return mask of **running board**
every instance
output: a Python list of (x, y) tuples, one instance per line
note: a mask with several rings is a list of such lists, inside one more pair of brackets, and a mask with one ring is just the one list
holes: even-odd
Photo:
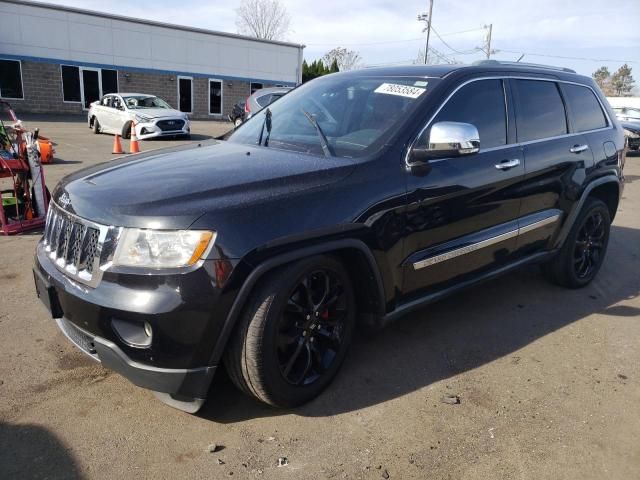
[(411, 312), (456, 293), (465, 289), (493, 279), (517, 269), (527, 264), (539, 262), (551, 257), (557, 251), (546, 251), (534, 254), (510, 264), (491, 271), (472, 279), (466, 280), (448, 288), (432, 293), (426, 295), (417, 299), (401, 304), (393, 311), (388, 313), (380, 319), (379, 327), (383, 327), (403, 316)]

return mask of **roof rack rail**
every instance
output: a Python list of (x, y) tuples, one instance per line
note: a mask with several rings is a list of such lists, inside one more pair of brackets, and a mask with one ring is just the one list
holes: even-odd
[(576, 73), (576, 71), (572, 69), (564, 67), (558, 67), (540, 64), (530, 63), (525, 62), (503, 61), (494, 60), (488, 59), (490, 60), (480, 60), (473, 62), (473, 65), (494, 65), (521, 66), (532, 67), (551, 70), (561, 71), (571, 73)]

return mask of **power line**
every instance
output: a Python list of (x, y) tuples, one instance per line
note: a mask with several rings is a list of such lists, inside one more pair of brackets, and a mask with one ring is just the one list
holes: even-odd
[(594, 58), (580, 57), (564, 56), (548, 54), (531, 53), (531, 52), (516, 51), (501, 49), (497, 51), (501, 52), (517, 54), (522, 54), (530, 56), (534, 56), (543, 57), (565, 59), (572, 60), (595, 61), (607, 62), (626, 63), (640, 63), (640, 61), (630, 60), (620, 60), (610, 59)]
[[(424, 41), (424, 37), (416, 37), (416, 38), (397, 40), (386, 40), (373, 42), (351, 43), (338, 42), (328, 43), (304, 43), (308, 46), (333, 46), (337, 45), (344, 46), (363, 46), (376, 45), (387, 44), (406, 43), (420, 41)], [(438, 37), (442, 40), (440, 37), (444, 37), (456, 35), (482, 30), (485, 28), (480, 27), (478, 28), (470, 29), (466, 30), (458, 31), (439, 34)]]
[(446, 41), (442, 39), (442, 37), (433, 26), (431, 28), (440, 41), (448, 48), (454, 52), (458, 54), (462, 54), (462, 52), (456, 49), (449, 45)]

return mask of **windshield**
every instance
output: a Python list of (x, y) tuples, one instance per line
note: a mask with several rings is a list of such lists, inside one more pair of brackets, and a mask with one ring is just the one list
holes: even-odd
[(124, 96), (123, 99), (128, 109), (134, 109), (156, 108), (171, 109), (172, 107), (159, 97), (139, 96)]
[[(341, 157), (358, 157), (379, 149), (407, 116), (411, 114), (438, 79), (413, 77), (384, 77), (343, 75), (332, 75), (315, 80), (292, 91), (268, 107), (271, 113), (271, 128), (268, 147), (324, 155), (322, 135), (306, 115), (311, 115), (319, 127), (333, 153)], [(259, 143), (265, 122), (265, 111), (261, 111), (228, 137), (229, 142), (255, 145)]]

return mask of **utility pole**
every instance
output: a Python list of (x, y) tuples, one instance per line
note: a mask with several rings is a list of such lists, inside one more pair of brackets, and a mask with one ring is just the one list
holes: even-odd
[[(490, 60), (491, 50), (491, 46), (492, 28), (492, 24), (488, 24), (488, 30), (486, 44), (486, 58)], [(487, 26), (484, 27), (487, 28)]]
[(426, 30), (427, 34), (426, 39), (425, 51), (424, 64), (427, 64), (428, 62), (429, 43), (430, 37), (431, 25), (433, 5), (433, 0), (430, 0), (429, 13), (427, 14), (418, 14), (418, 21), (424, 21), (427, 25), (423, 32)]

